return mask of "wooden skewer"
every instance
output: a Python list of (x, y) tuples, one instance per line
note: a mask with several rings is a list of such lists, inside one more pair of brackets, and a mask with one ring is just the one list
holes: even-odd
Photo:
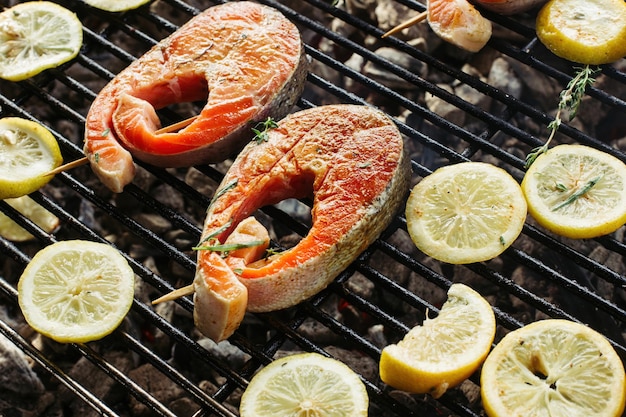
[(421, 13), (393, 28), (381, 36), (383, 38), (387, 37), (400, 31), (404, 29), (420, 22), (427, 18), (429, 12), (425, 11)]
[(162, 302), (171, 301), (181, 297), (193, 294), (195, 292), (195, 288), (193, 284), (192, 284), (176, 289), (152, 301), (152, 306)]
[[(88, 157), (84, 157), (79, 159), (60, 166), (42, 175), (46, 176), (55, 175), (59, 173), (88, 163)], [(155, 134), (166, 133), (172, 132), (178, 130), (187, 126), (191, 124), (198, 116), (194, 116), (189, 118), (173, 124), (162, 128), (155, 131)]]
[(198, 118), (198, 116), (194, 116), (189, 118), (159, 129), (154, 132), (155, 134), (168, 133), (175, 131), (188, 126), (189, 125), (196, 119)]
[(87, 157), (83, 157), (74, 161), (64, 164), (54, 169), (47, 172), (48, 173), (42, 174), (45, 176), (55, 175), (59, 173), (85, 164), (89, 162)]

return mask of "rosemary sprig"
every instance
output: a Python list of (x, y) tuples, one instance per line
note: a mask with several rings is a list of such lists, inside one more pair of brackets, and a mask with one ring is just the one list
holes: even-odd
[(592, 68), (588, 65), (576, 68), (576, 75), (567, 85), (566, 89), (561, 92), (559, 96), (559, 102), (557, 112), (553, 121), (548, 124), (548, 129), (550, 130), (550, 134), (545, 144), (539, 147), (534, 148), (526, 157), (525, 168), (528, 169), (540, 154), (547, 152), (550, 143), (562, 122), (561, 116), (564, 111), (568, 111), (569, 115), (569, 121), (573, 120), (577, 113), (587, 87), (591, 85), (595, 82), (595, 74), (599, 72), (599, 68)]
[(255, 134), (253, 140), (258, 144), (268, 141), (269, 137), (268, 136), (268, 132), (272, 129), (278, 127), (277, 123), (269, 116), (265, 121), (258, 123), (255, 127), (251, 129)]
[(581, 188), (575, 192), (570, 195), (567, 199), (555, 207), (550, 210), (552, 211), (556, 211), (572, 203), (585, 194), (593, 187), (599, 182), (602, 176), (598, 176), (588, 182)]

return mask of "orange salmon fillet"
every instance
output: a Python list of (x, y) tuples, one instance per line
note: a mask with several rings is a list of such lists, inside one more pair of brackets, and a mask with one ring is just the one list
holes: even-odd
[[(276, 203), (287, 198), (313, 197), (312, 226), (308, 234), (295, 247), (266, 259), (250, 263), (235, 262), (239, 268), (233, 276), (222, 276), (226, 279), (236, 279), (248, 289), (248, 311), (271, 311), (292, 306), (322, 290), (369, 245), (375, 240), (391, 221), (408, 192), (411, 170), (400, 133), (395, 125), (384, 113), (366, 106), (350, 105), (331, 105), (297, 112), (278, 122), (278, 127), (269, 131), (267, 141), (259, 143), (252, 142), (243, 149), (225, 176), (207, 212), (202, 239), (209, 237), (224, 243), (241, 222), (262, 206)], [(215, 252), (199, 250), (197, 275), (206, 276), (209, 272)]]
[[(307, 62), (300, 34), (296, 26), (275, 9), (243, 0), (212, 7), (192, 19), (131, 64), (103, 88), (94, 101), (87, 116), (84, 149), (94, 171), (105, 185), (117, 193), (134, 177), (133, 157), (161, 167), (175, 167), (222, 161), (241, 149), (252, 137), (250, 129), (257, 122), (270, 117), (279, 118), (286, 115), (303, 90), (307, 69)], [(162, 125), (155, 110), (174, 103), (199, 101), (206, 100), (206, 104), (194, 122), (177, 132), (155, 134)]]

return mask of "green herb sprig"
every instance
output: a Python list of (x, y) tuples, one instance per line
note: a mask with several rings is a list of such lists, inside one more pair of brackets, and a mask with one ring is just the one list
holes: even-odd
[(559, 102), (557, 112), (553, 121), (548, 124), (548, 129), (550, 130), (550, 134), (545, 144), (535, 148), (527, 155), (524, 168), (528, 169), (540, 154), (547, 152), (550, 143), (562, 122), (561, 116), (566, 110), (569, 114), (569, 121), (573, 120), (577, 113), (587, 87), (592, 85), (595, 81), (594, 75), (601, 70), (598, 68), (592, 68), (588, 65), (576, 68), (576, 74), (559, 95)]
[(579, 198), (584, 195), (600, 181), (602, 177), (599, 176), (589, 181), (582, 187), (578, 190), (573, 193), (564, 201), (552, 209), (551, 211), (556, 211), (571, 204)]
[(243, 243), (225, 244), (212, 244), (193, 247), (193, 250), (205, 250), (223, 253), (226, 257), (229, 252), (240, 249), (253, 247), (262, 245), (265, 242), (262, 240), (255, 240), (248, 242)]
[(277, 123), (269, 116), (265, 121), (258, 123), (255, 127), (251, 129), (255, 135), (253, 139), (258, 145), (263, 142), (267, 142), (269, 140), (268, 133), (270, 130), (278, 127)]

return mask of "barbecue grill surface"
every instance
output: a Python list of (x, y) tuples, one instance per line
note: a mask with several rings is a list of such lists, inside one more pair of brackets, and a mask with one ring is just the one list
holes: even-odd
[[(438, 311), (451, 282), (462, 281), (480, 292), (493, 304), (499, 327), (497, 342), (507, 331), (548, 316), (580, 321), (605, 334), (623, 358), (626, 354), (623, 334), (626, 320), (623, 228), (612, 235), (585, 241), (561, 239), (539, 227), (529, 218), (520, 238), (504, 254), (490, 262), (465, 266), (445, 265), (423, 256), (410, 242), (402, 212), (386, 232), (324, 291), (293, 309), (267, 314), (249, 314), (226, 348), (217, 349), (194, 330), (190, 297), (154, 308), (149, 301), (174, 288), (191, 283), (195, 267), (192, 246), (197, 242), (205, 209), (228, 166), (227, 162), (185, 169), (157, 169), (141, 163), (137, 179), (118, 196), (107, 191), (86, 166), (58, 175), (32, 198), (61, 218), (61, 227), (47, 235), (2, 201), (0, 209), (36, 236), (33, 242), (13, 243), (0, 238), (0, 332), (8, 339), (0, 347), (12, 345), (29, 357), (48, 397), (40, 392), (16, 392), (0, 385), (0, 414), (16, 413), (48, 398), (40, 415), (198, 415), (235, 416), (238, 398), (254, 372), (277, 356), (300, 351), (315, 351), (341, 359), (362, 376), (371, 398), (371, 416), (484, 416), (479, 400), (477, 375), (439, 399), (397, 392), (382, 384), (377, 375), (378, 356), (385, 344), (397, 342), (412, 326)], [(280, 10), (301, 29), (312, 64), (306, 89), (294, 111), (323, 104), (350, 103), (373, 105), (385, 111), (398, 123), (412, 157), (413, 184), (438, 167), (466, 160), (485, 161), (503, 167), (521, 182), (525, 155), (543, 142), (560, 93), (572, 76), (575, 66), (552, 55), (534, 38), (533, 12), (511, 17), (485, 13), (495, 24), (494, 37), (480, 53), (470, 55), (445, 44), (424, 46), (405, 34), (380, 40), (390, 21), (402, 19), (375, 6), (385, 4), (422, 12), (424, 5), (408, 0), (398, 2), (350, 1), (336, 5), (321, 0), (267, 1), (261, 1)], [(95, 95), (115, 74), (194, 15), (215, 3), (202, 0), (161, 0), (127, 13), (108, 13), (91, 8), (78, 0), (52, 0), (76, 12), (84, 25), (84, 46), (77, 59), (22, 82), (0, 81), (0, 117), (17, 116), (35, 120), (49, 127), (60, 143), (66, 162), (81, 157), (84, 118)], [(38, 337), (22, 323), (17, 303), (16, 280), (35, 252), (55, 241), (76, 238), (112, 243), (126, 256), (139, 278), (133, 308), (121, 328), (100, 342), (63, 346)], [(581, 143), (604, 150), (625, 161), (626, 67), (622, 61), (602, 67), (575, 120), (564, 124), (555, 141), (559, 143)], [(308, 231), (308, 201), (289, 201), (261, 210), (257, 216), (274, 230), (274, 246), (285, 247)], [(197, 112), (202, 103), (189, 103), (162, 110), (162, 120), (175, 122)], [(497, 78), (491, 71), (495, 64), (505, 65), (511, 77)], [(449, 107), (444, 117), (433, 111), (435, 102)], [(423, 26), (420, 30), (433, 42), (437, 40)], [(13, 0), (2, 0), (3, 7), (15, 4)]]

